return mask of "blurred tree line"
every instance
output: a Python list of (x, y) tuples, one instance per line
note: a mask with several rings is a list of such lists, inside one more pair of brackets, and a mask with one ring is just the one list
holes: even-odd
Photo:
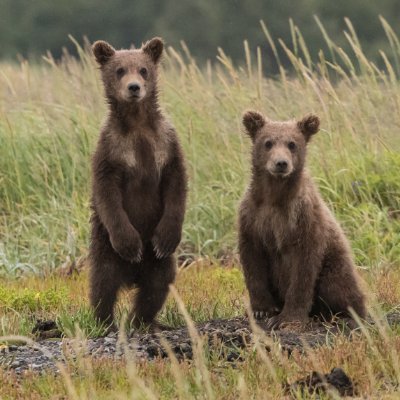
[[(132, 42), (137, 46), (150, 37), (157, 35), (164, 37), (169, 45), (178, 46), (180, 41), (184, 40), (195, 57), (200, 60), (215, 59), (218, 47), (222, 47), (226, 54), (235, 59), (243, 59), (243, 39), (248, 40), (252, 50), (259, 46), (268, 54), (272, 54), (259, 22), (263, 19), (274, 39), (281, 38), (287, 43), (291, 42), (289, 18), (299, 27), (311, 52), (315, 56), (320, 48), (327, 48), (313, 15), (317, 15), (331, 38), (345, 49), (349, 47), (343, 33), (346, 28), (344, 17), (348, 17), (353, 23), (365, 52), (372, 59), (379, 59), (378, 49), (388, 50), (389, 44), (378, 17), (382, 15), (396, 30), (400, 15), (400, 0), (204, 0), (18, 0), (0, 0), (0, 58), (15, 58), (18, 53), (25, 57), (41, 55), (49, 49), (55, 57), (60, 56), (63, 46), (74, 52), (74, 46), (68, 38), (69, 33), (80, 42), (85, 35), (91, 40), (103, 39), (109, 41), (117, 48), (130, 46)], [(272, 71), (276, 68), (272, 57), (264, 57)]]

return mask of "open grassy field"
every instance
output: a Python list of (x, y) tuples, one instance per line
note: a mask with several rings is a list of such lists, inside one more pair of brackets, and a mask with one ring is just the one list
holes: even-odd
[[(287, 119), (313, 112), (322, 118), (322, 130), (310, 144), (308, 165), (324, 197), (341, 223), (351, 242), (356, 262), (368, 286), (370, 304), (380, 313), (398, 307), (400, 303), (400, 76), (400, 42), (386, 23), (381, 21), (392, 46), (392, 54), (382, 54), (382, 68), (367, 61), (349, 22), (347, 35), (355, 54), (346, 54), (321, 31), (327, 42), (328, 53), (312, 61), (300, 32), (292, 26), (293, 43), (273, 42), (265, 30), (270, 45), (283, 47), (294, 67), (290, 73), (281, 68), (280, 76), (266, 79), (262, 66), (264, 57), (259, 49), (250, 50), (245, 42), (243, 64), (234, 66), (221, 49), (217, 61), (200, 68), (185, 47), (180, 51), (168, 48), (161, 73), (162, 103), (176, 127), (184, 147), (190, 173), (190, 193), (182, 243), (179, 249), (180, 259), (196, 260), (192, 266), (180, 272), (176, 287), (191, 318), (196, 322), (244, 314), (246, 292), (236, 256), (236, 210), (248, 179), (250, 141), (242, 134), (241, 115), (248, 108), (258, 109), (273, 119)], [(62, 62), (56, 62), (49, 54), (39, 63), (1, 63), (0, 71), (0, 336), (14, 334), (30, 336), (36, 318), (58, 319), (66, 336), (75, 336), (81, 328), (88, 337), (100, 334), (87, 305), (86, 271), (77, 276), (61, 277), (57, 268), (83, 259), (87, 253), (89, 218), (90, 158), (106, 108), (98, 72), (89, 52), (78, 46), (80, 59), (65, 56)], [(339, 336), (328, 346), (283, 358), (278, 349), (267, 353), (261, 350), (247, 351), (243, 362), (232, 366), (201, 352), (195, 362), (154, 361), (124, 366), (84, 360), (60, 377), (28, 375), (22, 382), (0, 371), (0, 398), (69, 398), (73, 399), (146, 398), (224, 398), (283, 398), (282, 382), (294, 380), (313, 370), (328, 372), (332, 367), (341, 366), (357, 382), (360, 395), (370, 398), (397, 398), (400, 385), (400, 327), (389, 328), (381, 323), (378, 328), (368, 328), (352, 340)], [(171, 298), (159, 319), (175, 327), (185, 322), (176, 301)]]

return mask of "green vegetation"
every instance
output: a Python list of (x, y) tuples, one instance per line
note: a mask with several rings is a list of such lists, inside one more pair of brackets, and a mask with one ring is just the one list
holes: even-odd
[[(68, 359), (61, 378), (48, 373), (41, 376), (30, 373), (20, 380), (0, 369), (0, 399), (59, 399), (63, 398), (80, 399), (136, 398), (141, 399), (189, 399), (194, 398), (217, 399), (258, 398), (281, 399), (284, 393), (283, 385), (304, 376), (313, 370), (327, 372), (338, 366), (342, 367), (356, 383), (360, 396), (372, 399), (396, 399), (400, 375), (398, 362), (400, 351), (399, 326), (392, 329), (381, 323), (376, 328), (365, 326), (365, 331), (350, 338), (340, 335), (330, 338), (326, 346), (304, 352), (294, 351), (289, 358), (277, 344), (263, 338), (271, 349), (268, 353), (262, 347), (256, 345), (242, 352), (243, 361), (231, 363), (217, 356), (227, 350), (221, 345), (216, 352), (210, 353), (202, 341), (194, 362), (188, 360), (177, 364), (166, 359), (151, 361), (134, 360), (134, 354), (127, 364), (118, 361), (92, 360), (84, 354), (76, 360)], [(57, 319), (65, 335), (69, 337), (95, 336), (102, 332), (94, 322), (87, 305), (87, 274), (83, 273), (69, 278), (53, 275), (43, 279), (33, 276), (17, 280), (1, 280), (2, 296), (0, 300), (0, 335), (23, 334), (29, 336), (36, 318), (47, 319)], [(185, 322), (180, 307), (185, 306), (192, 320), (201, 321), (217, 318), (227, 318), (243, 315), (245, 288), (241, 273), (237, 268), (214, 266), (200, 261), (180, 271), (176, 284), (179, 299), (170, 296), (160, 318), (162, 322), (177, 326)], [(372, 289), (376, 298), (374, 302), (392, 308), (400, 303), (400, 276), (398, 269), (382, 273), (364, 272), (364, 276)], [(8, 306), (15, 299), (25, 298), (27, 291), (23, 287), (29, 287), (30, 292), (42, 295), (58, 292), (63, 294), (50, 308), (43, 308), (38, 298), (34, 306), (29, 302), (29, 309), (23, 308), (13, 309)], [(123, 296), (119, 312), (128, 310), (128, 297)], [(211, 382), (209, 392), (204, 389), (207, 382)], [(299, 394), (297, 398), (316, 398)]]
[[(98, 337), (104, 332), (104, 327), (97, 324), (87, 302), (87, 279), (86, 274), (67, 278), (53, 274), (43, 279), (37, 276), (24, 277), (20, 280), (8, 280), (4, 279), (0, 281), (0, 336), (10, 334), (30, 334), (37, 320), (56, 320), (64, 335), (70, 337), (75, 337), (77, 326), (87, 337)], [(191, 318), (198, 322), (219, 318), (227, 318), (244, 314), (243, 298), (245, 291), (242, 275), (238, 268), (221, 268), (211, 267), (206, 263), (199, 261), (193, 266), (181, 270), (177, 282), (182, 299)], [(165, 324), (176, 327), (184, 325), (185, 322), (174, 301), (169, 300), (165, 308), (160, 315), (160, 321)], [(123, 293), (118, 312), (119, 317), (128, 310), (130, 305), (130, 297)], [(218, 294), (219, 290), (224, 294)]]
[[(287, 76), (282, 66), (280, 79), (264, 79), (261, 74), (262, 56), (255, 60), (246, 52), (247, 67), (237, 69), (221, 51), (220, 66), (201, 70), (189, 55), (181, 55), (170, 47), (165, 61), (161, 79), (163, 104), (176, 126), (185, 148), (190, 174), (190, 196), (182, 243), (179, 253), (191, 256), (229, 257), (235, 250), (235, 230), (237, 205), (248, 180), (250, 141), (242, 134), (241, 115), (246, 108), (257, 108), (276, 119), (299, 118), (312, 110), (322, 118), (322, 130), (311, 144), (309, 151), (309, 165), (323, 195), (341, 221), (352, 242), (358, 264), (368, 267), (389, 266), (399, 260), (400, 193), (399, 118), (400, 104), (399, 85), (394, 67), (387, 61), (386, 72), (381, 71), (363, 55), (355, 35), (349, 38), (358, 56), (357, 65), (352, 64), (340, 48), (329, 41), (332, 51), (349, 64), (345, 68), (326, 62), (322, 52), (318, 61), (309, 61), (307, 49), (298, 30), (293, 28), (295, 55), (284, 43), (280, 43), (292, 61), (296, 76)], [(79, 48), (80, 60), (69, 57), (59, 64), (49, 57), (38, 66), (25, 61), (20, 64), (1, 63), (0, 110), (0, 227), (2, 235), (0, 251), (0, 274), (15, 274), (28, 270), (43, 272), (86, 254), (88, 238), (90, 171), (90, 158), (106, 108), (97, 71), (89, 54)], [(383, 20), (393, 46), (391, 57), (400, 57), (397, 39)]]
[[(196, 322), (243, 315), (245, 290), (242, 275), (237, 267), (235, 227), (237, 205), (248, 180), (250, 141), (242, 134), (241, 115), (244, 109), (255, 108), (276, 119), (298, 118), (311, 111), (322, 118), (322, 129), (309, 146), (309, 166), (322, 194), (342, 224), (350, 239), (358, 265), (367, 284), (371, 304), (378, 309), (390, 310), (400, 305), (400, 152), (400, 87), (396, 62), (400, 57), (400, 44), (390, 27), (382, 20), (391, 52), (381, 54), (386, 68), (380, 69), (364, 55), (354, 32), (347, 37), (356, 57), (353, 61), (341, 48), (325, 37), (327, 46), (338, 62), (330, 63), (321, 51), (317, 59), (311, 57), (298, 29), (292, 26), (293, 43), (273, 42), (291, 61), (293, 74), (288, 74), (278, 59), (279, 77), (267, 80), (262, 73), (265, 60), (261, 52), (255, 58), (244, 48), (245, 63), (239, 68), (220, 51), (218, 65), (201, 68), (184, 48), (181, 53), (169, 47), (162, 70), (162, 103), (177, 128), (185, 150), (190, 174), (190, 196), (182, 243), (178, 254), (197, 261), (179, 273), (176, 288), (190, 316)], [(79, 60), (69, 56), (57, 63), (49, 56), (38, 65), (27, 62), (0, 64), (0, 335), (20, 334), (29, 336), (37, 319), (57, 319), (65, 336), (102, 334), (88, 309), (86, 272), (70, 277), (58, 276), (57, 267), (76, 262), (87, 254), (89, 209), (90, 158), (106, 108), (97, 71), (89, 53), (78, 46)], [(244, 361), (233, 365), (212, 356), (202, 347), (194, 362), (177, 363), (167, 360), (122, 364), (86, 359), (68, 364), (61, 377), (27, 375), (22, 382), (0, 370), (1, 398), (69, 398), (73, 399), (140, 398), (283, 398), (282, 383), (291, 382), (313, 370), (327, 372), (333, 367), (341, 365), (358, 384), (359, 394), (366, 398), (396, 398), (400, 380), (399, 356), (400, 350), (399, 329), (379, 325), (349, 339), (339, 334), (329, 345), (285, 357), (276, 344), (268, 354), (257, 346), (243, 353)], [(160, 321), (177, 327), (185, 322), (180, 302), (170, 297), (160, 317)], [(124, 295), (118, 313), (123, 314), (129, 300)]]

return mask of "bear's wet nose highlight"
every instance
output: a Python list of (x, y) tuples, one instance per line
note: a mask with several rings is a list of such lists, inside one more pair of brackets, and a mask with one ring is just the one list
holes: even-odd
[(279, 160), (275, 163), (275, 167), (278, 172), (284, 172), (286, 171), (288, 166), (288, 162), (285, 160)]
[(140, 92), (140, 85), (135, 83), (132, 83), (128, 85), (128, 89), (131, 93), (136, 94)]

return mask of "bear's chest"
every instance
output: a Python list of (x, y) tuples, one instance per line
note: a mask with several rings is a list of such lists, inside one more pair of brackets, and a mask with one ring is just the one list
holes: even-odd
[(299, 212), (296, 206), (295, 205), (283, 208), (270, 206), (268, 207), (260, 207), (255, 214), (254, 222), (257, 233), (268, 247), (274, 247), (279, 251), (294, 241), (296, 236), (298, 217)]
[(134, 134), (119, 138), (113, 141), (110, 154), (112, 158), (126, 170), (131, 173), (135, 173), (141, 176), (152, 175), (160, 176), (162, 170), (168, 161), (169, 155), (169, 142), (160, 135), (150, 132), (135, 132)]

